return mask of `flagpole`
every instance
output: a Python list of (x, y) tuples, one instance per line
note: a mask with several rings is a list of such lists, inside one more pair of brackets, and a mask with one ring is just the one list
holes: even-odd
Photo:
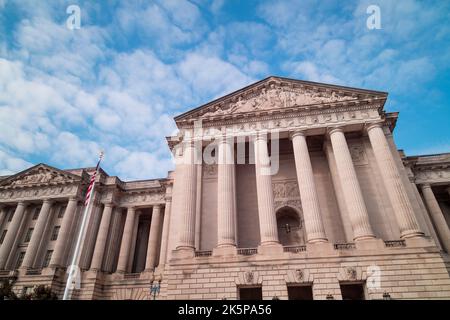
[[(89, 214), (89, 210), (91, 206), (92, 200), (95, 196), (91, 196), (90, 197), (88, 203), (85, 208), (83, 215), (82, 222), (79, 230), (76, 244), (74, 252), (71, 260), (71, 264), (69, 266), (69, 274), (66, 283), (63, 298), (63, 300), (70, 300), (71, 296), (72, 282), (74, 277), (75, 271), (78, 278), (80, 275), (78, 272), (79, 268), (78, 265), (80, 252), (81, 248), (81, 244), (84, 237), (86, 225), (88, 218)], [(96, 170), (94, 174), (98, 172), (99, 168), (99, 164), (103, 157), (103, 153), (101, 151), (98, 164)], [(95, 180), (90, 193), (93, 195), (95, 188)]]

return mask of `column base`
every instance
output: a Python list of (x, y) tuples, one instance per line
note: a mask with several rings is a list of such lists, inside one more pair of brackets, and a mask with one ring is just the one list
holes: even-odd
[(283, 247), (280, 243), (269, 243), (265, 244), (261, 244), (260, 246), (258, 246), (257, 252), (258, 250), (258, 254), (265, 255), (283, 255), (284, 252)]
[(359, 236), (354, 238), (353, 240), (355, 243), (361, 241), (372, 240), (377, 238), (373, 235), (362, 235), (364, 236)]
[(212, 255), (215, 256), (236, 256), (237, 254), (237, 250), (236, 246), (228, 245), (224, 246), (221, 246), (214, 248), (213, 249)]
[(29, 267), (25, 267), (21, 266), (18, 270), (19, 276), (25, 276), (27, 272), (28, 268)]
[(326, 238), (316, 238), (314, 239), (309, 240), (306, 242), (310, 244), (319, 243), (327, 243), (328, 241), (328, 239)]
[(401, 239), (418, 238), (424, 237), (424, 233), (420, 231), (416, 230), (410, 230), (412, 231), (408, 231), (402, 232), (402, 233), (400, 237)]

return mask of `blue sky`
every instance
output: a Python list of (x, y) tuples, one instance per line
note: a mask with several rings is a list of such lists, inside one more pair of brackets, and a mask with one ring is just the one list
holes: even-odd
[[(70, 1), (0, 0), (0, 175), (15, 173), (34, 164), (42, 162), (61, 168), (71, 168), (95, 165), (98, 150), (104, 149), (106, 154), (103, 166), (108, 173), (126, 180), (165, 177), (172, 164), (164, 137), (175, 131), (174, 116), (269, 75), (275, 75), (390, 92), (386, 110), (401, 112), (395, 135), (397, 146), (409, 155), (450, 152), (450, 1), (385, 0), (381, 1), (249, 1), (226, 0), (154, 1)], [(366, 27), (367, 7), (372, 4), (379, 5), (381, 12), (381, 30), (370, 30)], [(81, 29), (68, 30), (66, 7), (76, 3), (81, 9)]]

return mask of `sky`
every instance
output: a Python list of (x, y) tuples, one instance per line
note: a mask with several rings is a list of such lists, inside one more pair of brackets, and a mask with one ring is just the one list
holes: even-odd
[[(105, 156), (102, 166), (108, 174), (118, 176), (124, 181), (166, 177), (173, 164), (165, 138), (175, 132), (174, 116), (271, 75), (389, 92), (385, 110), (401, 112), (394, 134), (398, 148), (410, 155), (450, 152), (450, 1), (379, 0), (335, 1), (282, 0), (276, 1), (198, 0), (114, 1), (71, 1), (0, 0), (0, 175), (14, 174), (40, 162), (63, 169), (95, 166), (99, 150), (104, 150)], [(380, 8), (381, 29), (367, 28), (367, 9), (372, 4)], [(72, 13), (65, 12), (70, 4), (80, 7), (80, 29), (69, 29), (66, 24)]]

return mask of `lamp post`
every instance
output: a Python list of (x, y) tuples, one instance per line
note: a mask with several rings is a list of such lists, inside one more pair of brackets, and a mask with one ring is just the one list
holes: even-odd
[(154, 282), (151, 286), (150, 289), (150, 293), (152, 297), (153, 295), (153, 300), (157, 299), (156, 298), (156, 294), (157, 296), (160, 292), (160, 279), (158, 282)]

